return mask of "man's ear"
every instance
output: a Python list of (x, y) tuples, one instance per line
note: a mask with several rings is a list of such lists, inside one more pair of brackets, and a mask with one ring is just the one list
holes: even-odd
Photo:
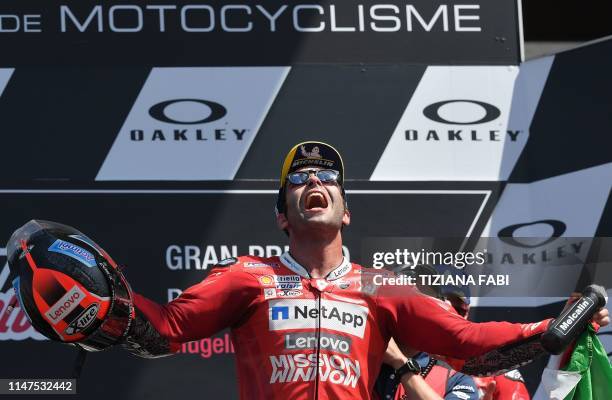
[(276, 219), (277, 225), (278, 226), (280, 230), (285, 230), (285, 232), (288, 228), (289, 223), (287, 218), (285, 214), (283, 213), (279, 213), (276, 215)]
[(351, 215), (349, 210), (345, 206), (344, 214), (342, 220), (342, 222), (343, 226), (347, 226), (350, 225), (350, 221)]

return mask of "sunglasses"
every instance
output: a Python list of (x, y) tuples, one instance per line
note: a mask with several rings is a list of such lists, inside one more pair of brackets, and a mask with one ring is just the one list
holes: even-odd
[(287, 175), (287, 179), (291, 184), (296, 185), (301, 185), (305, 184), (308, 180), (311, 174), (314, 174), (320, 181), (324, 183), (328, 183), (337, 182), (339, 175), (339, 171), (327, 169), (320, 170), (308, 170), (296, 172), (291, 173)]

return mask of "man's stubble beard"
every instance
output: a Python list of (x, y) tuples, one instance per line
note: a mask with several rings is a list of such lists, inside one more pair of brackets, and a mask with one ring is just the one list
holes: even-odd
[(314, 235), (335, 236), (339, 230), (340, 231), (343, 225), (342, 221), (344, 214), (344, 207), (341, 209), (337, 209), (330, 215), (317, 215), (310, 217), (302, 216), (298, 210), (289, 208), (286, 215), (292, 232), (296, 235)]

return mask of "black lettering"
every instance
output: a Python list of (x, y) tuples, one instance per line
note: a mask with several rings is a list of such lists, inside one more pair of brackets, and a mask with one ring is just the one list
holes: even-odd
[(577, 255), (578, 254), (579, 254), (581, 250), (581, 248), (583, 244), (583, 242), (581, 242), (577, 243), (571, 244), (571, 246)]
[(435, 130), (430, 130), (427, 135), (426, 140), (434, 140), (439, 141), (439, 138)]
[(339, 320), (337, 321), (342, 321), (340, 314), (337, 308), (335, 307), (333, 307), (330, 313), (329, 317), (330, 319), (333, 318)]
[(560, 258), (562, 258), (566, 256), (566, 254), (564, 250), (564, 246), (559, 246), (557, 249), (557, 256)]
[(519, 130), (514, 131), (510, 130), (507, 130), (507, 134), (508, 134), (511, 140), (511, 141), (515, 142), (517, 140), (518, 136), (521, 131)]
[(131, 130), (130, 132), (130, 136), (132, 141), (142, 141), (144, 137), (144, 133), (143, 130)]
[(500, 141), (499, 138), (498, 133), (500, 132), (497, 130), (490, 130), (489, 133), (491, 142), (492, 141)]
[(477, 133), (477, 131), (475, 130), (471, 130), (471, 135), (472, 141), (482, 141), (482, 139), (478, 138)]
[(245, 129), (240, 129), (242, 130), (237, 129), (233, 129), (234, 134), (235, 133), (237, 140), (243, 140), (243, 137), (247, 130)]
[(162, 130), (158, 129), (156, 130), (155, 130), (153, 135), (152, 137), (152, 141), (159, 140), (165, 141), (166, 140)]
[(406, 130), (405, 133), (405, 139), (409, 141), (414, 141), (418, 140), (418, 132), (415, 130)]
[(509, 253), (504, 253), (503, 255), (500, 263), (503, 264), (514, 264), (514, 261), (512, 255)]
[(461, 134), (461, 130), (449, 130), (448, 133), (448, 137), (450, 141), (456, 140), (461, 141), (462, 141), (462, 139), (460, 135)]
[(215, 140), (226, 140), (225, 137), (225, 129), (215, 129)]
[(303, 306), (301, 310), (300, 307), (297, 306), (294, 308), (295, 312), (295, 317), (296, 319), (301, 317), (302, 318), (307, 318), (308, 316), (308, 310), (307, 306)]
[(532, 264), (536, 264), (535, 258), (535, 253), (524, 253), (523, 256), (523, 264), (527, 264), (531, 263)]
[(174, 140), (187, 140), (187, 138), (184, 134), (188, 131), (186, 129), (182, 130), (175, 129), (174, 132)]

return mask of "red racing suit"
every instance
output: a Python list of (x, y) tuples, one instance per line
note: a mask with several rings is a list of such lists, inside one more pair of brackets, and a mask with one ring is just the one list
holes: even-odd
[(522, 376), (518, 370), (512, 370), (502, 375), (487, 377), (475, 377), (475, 381), (479, 388), (479, 392), (484, 393), (484, 390), (490, 381), (495, 381), (496, 385), (492, 400), (530, 400), (531, 398), (523, 380)]
[(370, 399), (388, 341), (393, 336), (400, 342), (418, 350), (464, 360), (452, 366), (469, 374), (495, 372), (525, 363), (544, 352), (539, 342), (539, 335), (546, 330), (549, 322), (530, 324), (516, 324), (504, 322), (472, 323), (449, 311), (444, 303), (403, 286), (381, 286), (380, 271), (362, 267), (345, 260), (324, 279), (312, 279), (306, 269), (286, 253), (279, 257), (263, 258), (249, 256), (226, 260), (212, 270), (206, 279), (183, 292), (177, 299), (165, 305), (160, 305), (140, 295), (135, 294), (135, 304), (138, 317), (125, 348), (139, 355), (152, 356), (177, 349), (176, 344), (205, 338), (229, 326), (235, 350), (241, 399)]

